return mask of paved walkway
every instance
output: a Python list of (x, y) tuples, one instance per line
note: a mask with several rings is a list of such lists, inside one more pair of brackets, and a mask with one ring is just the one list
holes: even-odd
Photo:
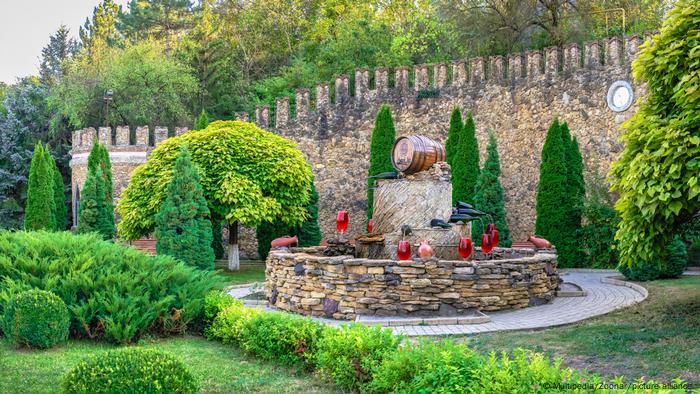
[[(610, 312), (643, 301), (647, 296), (646, 288), (616, 279), (620, 275), (614, 270), (574, 270), (567, 272), (562, 272), (562, 279), (566, 282), (572, 282), (583, 288), (588, 294), (583, 297), (558, 297), (550, 304), (516, 310), (488, 313), (492, 322), (478, 324), (450, 325), (417, 325), (395, 326), (389, 327), (398, 333), (402, 333), (410, 336), (472, 334), (476, 333), (544, 328), (568, 324)], [(240, 287), (229, 290), (229, 294), (235, 297), (240, 298), (250, 293), (247, 287)], [(345, 322), (330, 319), (315, 318), (317, 320), (334, 326)]]

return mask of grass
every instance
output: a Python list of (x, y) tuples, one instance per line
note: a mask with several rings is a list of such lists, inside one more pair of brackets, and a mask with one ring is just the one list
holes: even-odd
[[(173, 353), (182, 360), (200, 381), (201, 393), (337, 393), (337, 389), (316, 379), (313, 375), (300, 371), (265, 362), (246, 355), (238, 348), (209, 341), (200, 337), (180, 337), (147, 342), (137, 346), (155, 348)], [(92, 342), (71, 340), (63, 346), (45, 351), (27, 350), (17, 350), (6, 340), (0, 339), (0, 359), (2, 363), (0, 370), (0, 390), (3, 394), (22, 393), (52, 393), (57, 391), (62, 376), (86, 356), (103, 352), (111, 348), (110, 345)]]
[(261, 261), (254, 261), (250, 261), (242, 262), (239, 271), (230, 271), (224, 266), (217, 264), (216, 267), (216, 271), (219, 275), (224, 277), (229, 285), (245, 284), (264, 281), (265, 277), (265, 263)]
[(541, 330), (479, 334), (462, 338), (472, 347), (480, 351), (504, 351), (509, 352), (518, 347), (544, 352), (551, 356), (562, 358), (564, 365), (576, 368), (584, 368), (608, 378), (619, 375), (635, 379), (642, 376), (667, 384), (674, 378), (679, 377), (697, 387), (700, 383), (700, 276), (686, 277), (677, 279), (640, 283), (648, 289), (649, 297), (642, 303), (599, 317), (568, 326)]

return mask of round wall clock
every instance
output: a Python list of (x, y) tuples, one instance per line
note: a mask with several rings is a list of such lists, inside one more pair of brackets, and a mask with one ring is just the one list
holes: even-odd
[(628, 109), (632, 104), (634, 100), (634, 95), (632, 87), (628, 82), (620, 80), (615, 82), (609, 87), (607, 95), (607, 104), (610, 109), (616, 112), (622, 112)]

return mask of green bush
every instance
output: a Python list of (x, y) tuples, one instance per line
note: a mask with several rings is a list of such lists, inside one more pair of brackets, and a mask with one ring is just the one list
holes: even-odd
[[(205, 294), (222, 283), (214, 273), (201, 271), (166, 256), (149, 256), (135, 249), (104, 241), (97, 234), (76, 235), (66, 232), (57, 233), (39, 232), (0, 232), (0, 300), (7, 299), (3, 295), (18, 288), (24, 289), (29, 286), (41, 289), (50, 289), (64, 301), (70, 310), (72, 332), (78, 337), (103, 338), (115, 342), (130, 342), (148, 332), (158, 334), (180, 333), (201, 323)], [(5, 307), (0, 303), (0, 311)]]
[(584, 224), (577, 232), (577, 237), (579, 241), (579, 247), (584, 267), (612, 269), (617, 268), (619, 257), (615, 233), (620, 220), (619, 216), (613, 207), (613, 201), (608, 191), (609, 187), (602, 176), (595, 170), (589, 173), (586, 182), (588, 189), (588, 197), (584, 205), (583, 215), (585, 219)]
[(261, 309), (245, 307), (241, 301), (235, 299), (235, 302), (219, 312), (214, 319), (212, 324), (205, 332), (208, 338), (221, 340), (225, 344), (231, 344), (240, 345), (242, 341), (242, 332), (244, 327), (247, 322), (259, 314), (264, 313)]
[(424, 340), (415, 345), (407, 344), (386, 357), (379, 368), (375, 372), (373, 380), (368, 386), (368, 391), (375, 393), (449, 393), (462, 392), (474, 382), (480, 361), (479, 356), (465, 345), (456, 343), (450, 340), (435, 342), (428, 340)]
[(375, 372), (385, 358), (396, 351), (402, 338), (394, 335), (390, 329), (383, 329), (377, 326), (371, 328), (361, 324), (351, 324), (324, 330), (317, 344), (316, 365), (321, 374), (331, 379), (337, 384), (352, 389), (359, 389), (371, 381)]
[(682, 274), (688, 262), (688, 251), (686, 245), (679, 236), (675, 236), (666, 247), (666, 258), (664, 262), (657, 262), (653, 263), (645, 262), (630, 267), (625, 265), (621, 265), (617, 268), (623, 275), (629, 279), (640, 281), (648, 281), (663, 278), (675, 278)]
[(63, 301), (52, 292), (35, 289), (21, 292), (12, 296), (4, 312), (4, 332), (15, 344), (45, 349), (67, 340), (70, 321), (67, 307)]
[(204, 322), (205, 328), (211, 326), (221, 311), (232, 305), (242, 305), (241, 301), (234, 298), (224, 291), (211, 291), (205, 296), (204, 305)]
[(198, 386), (196, 380), (183, 363), (172, 355), (154, 349), (124, 348), (104, 352), (86, 359), (74, 367), (69, 373), (64, 376), (61, 386), (62, 392), (67, 394), (82, 393), (198, 393)]
[(267, 360), (275, 360), (288, 365), (298, 364), (302, 363), (308, 365), (312, 364), (316, 346), (316, 342), (322, 331), (322, 325), (315, 321), (286, 313), (274, 312), (256, 314), (244, 323), (240, 334), (242, 347), (249, 352)]

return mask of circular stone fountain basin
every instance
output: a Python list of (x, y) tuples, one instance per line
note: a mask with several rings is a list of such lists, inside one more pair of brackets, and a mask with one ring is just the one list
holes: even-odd
[(473, 261), (445, 260), (427, 258), (404, 261), (358, 258), (349, 255), (337, 256), (323, 256), (324, 247), (292, 248), (288, 251), (271, 251), (267, 261), (265, 289), (269, 304), (280, 309), (307, 315), (329, 317), (345, 320), (354, 320), (359, 316), (471, 316), (476, 311), (492, 311), (521, 308), (546, 303), (553, 299), (560, 280), (556, 267), (556, 255), (527, 249), (497, 248), (491, 254), (496, 257), (490, 260), (478, 249)]

